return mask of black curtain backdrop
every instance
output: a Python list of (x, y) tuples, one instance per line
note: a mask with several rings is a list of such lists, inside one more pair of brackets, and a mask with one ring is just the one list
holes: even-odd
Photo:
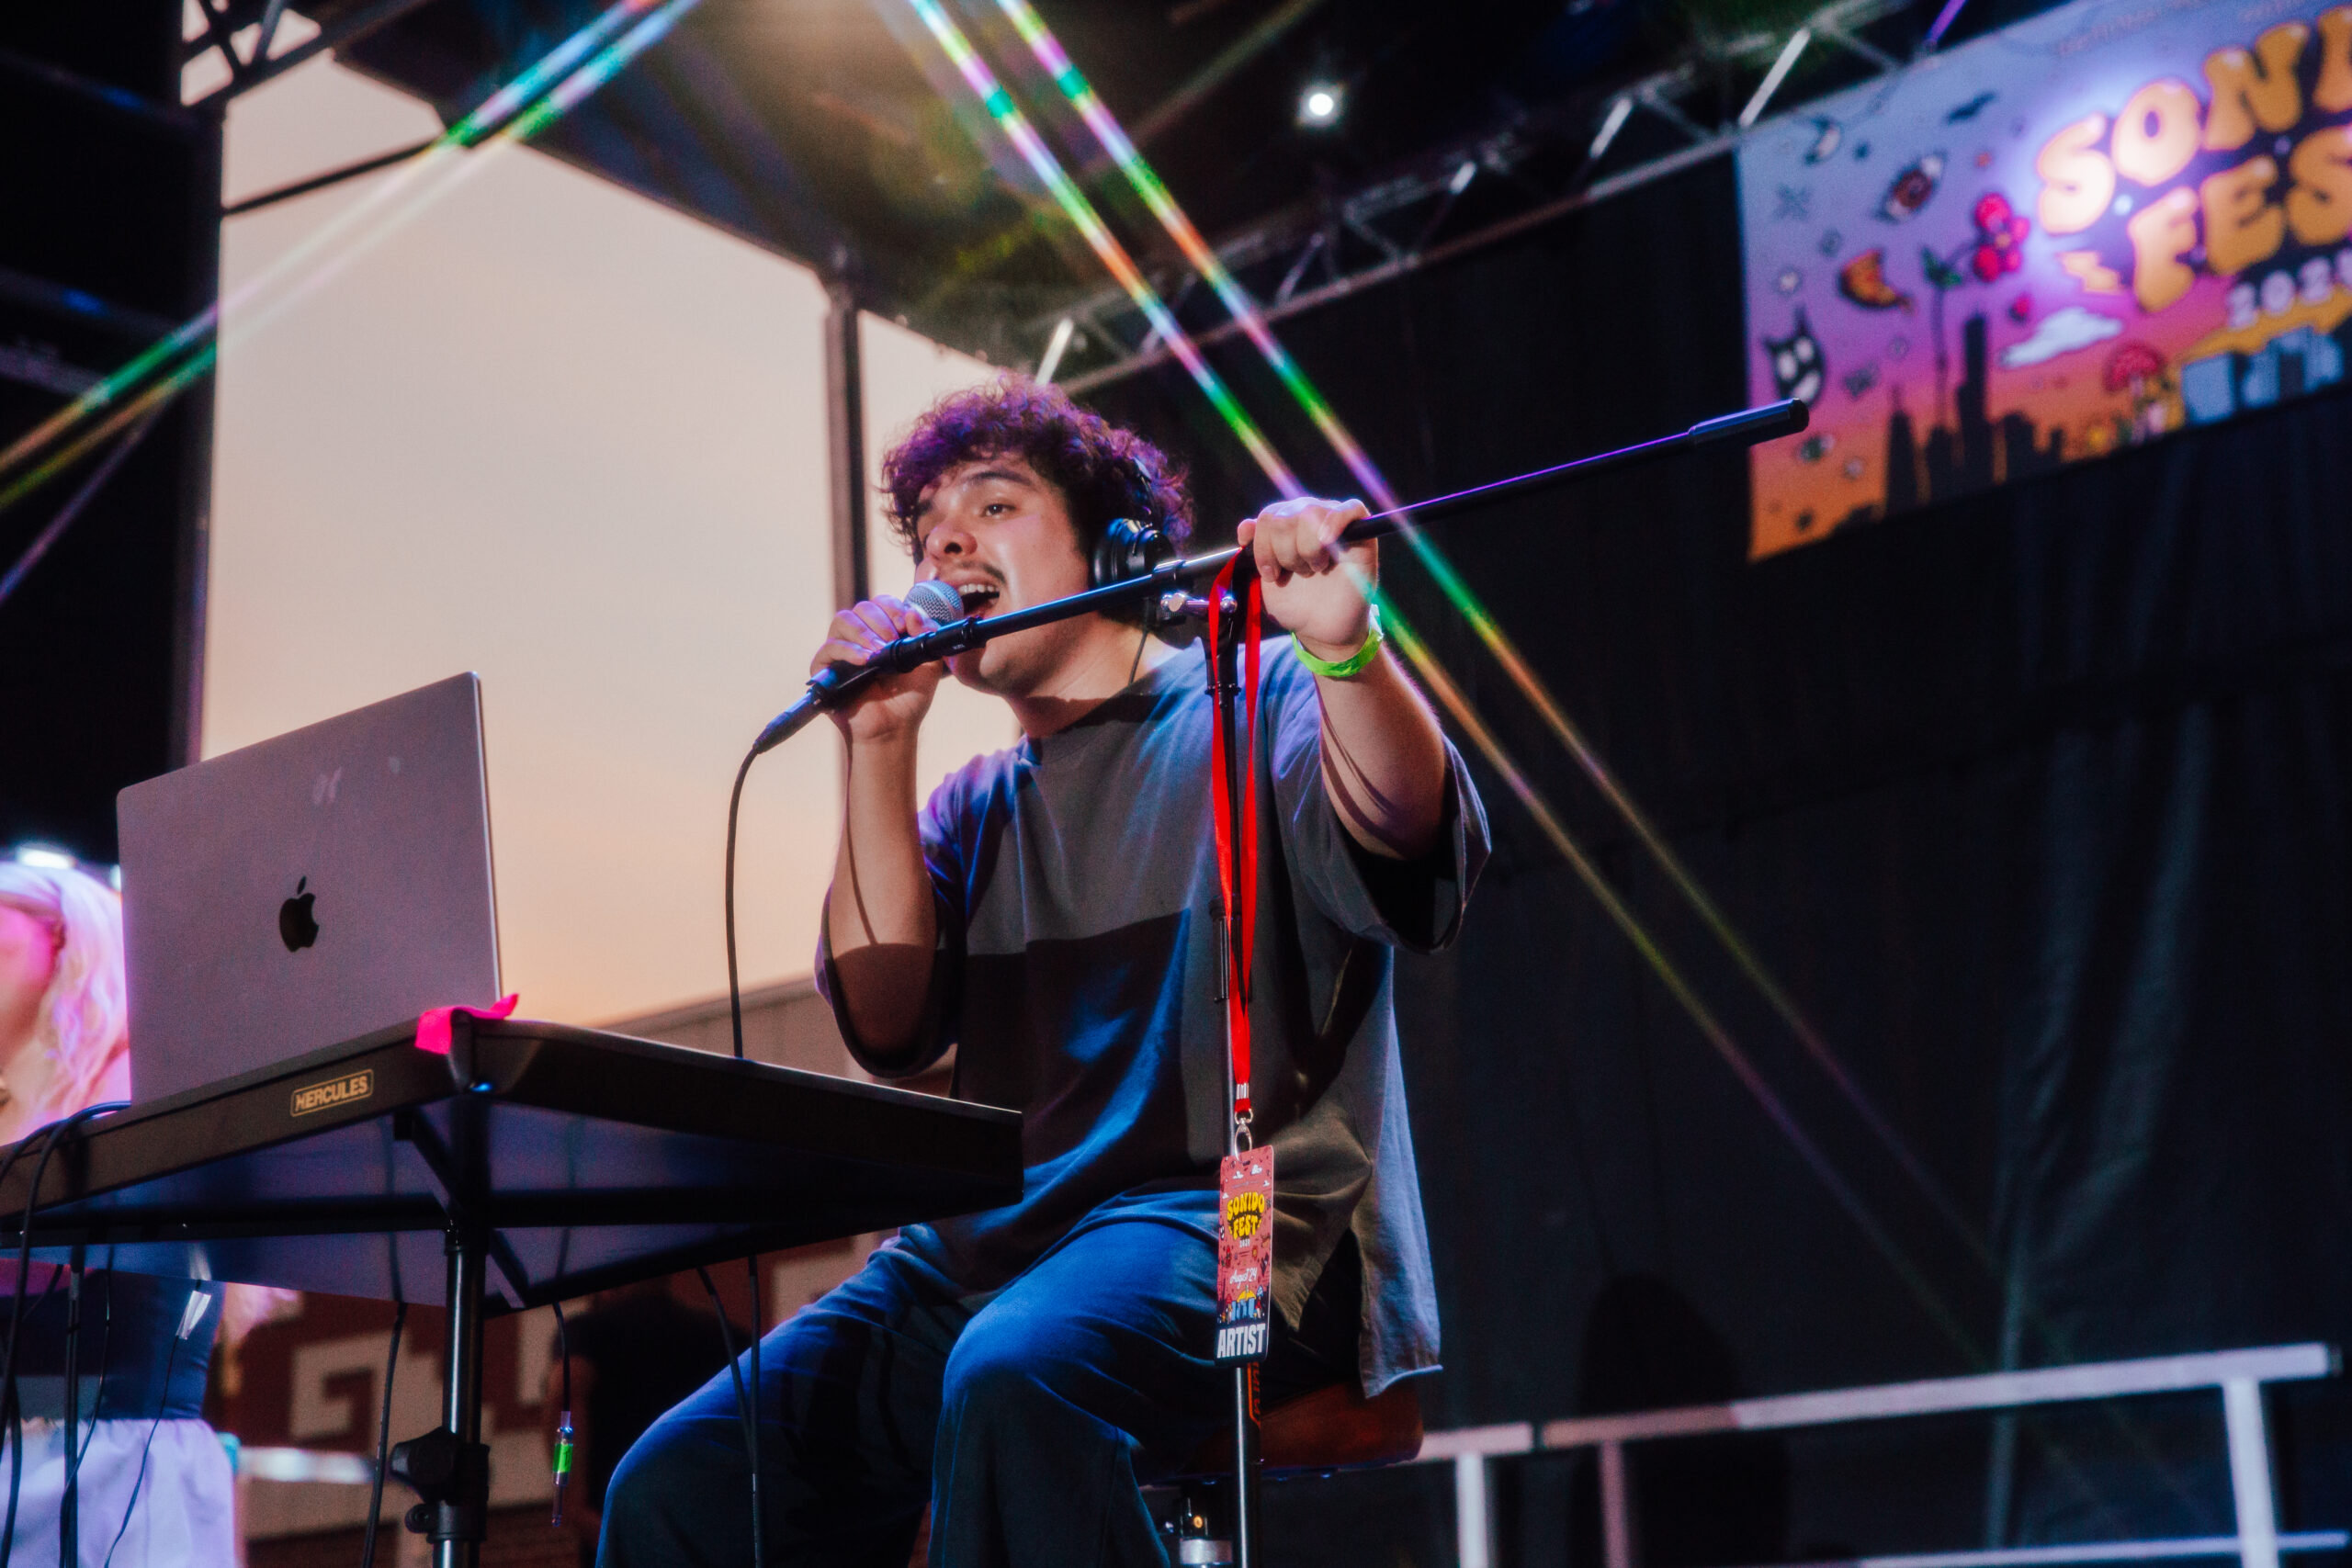
[[(118, 0), (106, 6), (16, 6), (0, 8), (0, 266), (11, 279), (0, 300), (0, 341), (20, 364), (0, 378), (0, 439), (11, 442), (69, 403), (74, 384), (60, 372), (109, 373), (218, 295), (220, 119), (179, 107), (182, 12), (174, 0)], [(211, 483), (212, 382), (205, 377), (171, 406), (0, 607), (0, 853), (25, 840), (45, 840), (94, 863), (116, 859), (115, 793), (192, 759), (199, 720), (205, 527)], [(0, 515), (0, 575), (11, 570), (124, 437), (119, 435)], [(28, 374), (21, 366), (45, 362), (51, 375)]]
[[(1445, 1321), (1447, 1370), (1423, 1393), (1433, 1427), (1474, 1425), (2023, 1366), (2324, 1338), (2352, 1331), (2346, 1038), (2352, 1038), (2352, 400), (2329, 396), (1849, 534), (1758, 564), (1747, 560), (1746, 458), (1722, 455), (1489, 507), (1431, 532), (1945, 1193), (1962, 1224), (1948, 1223), (1746, 983), (1400, 545), (1385, 547), (1390, 589), (1544, 794), (1662, 940), (1893, 1241), (1876, 1248), (1699, 1034), (1483, 761), (1473, 759), (1500, 845), (1456, 949), (1400, 971), (1408, 1079)], [(1679, 428), (1746, 402), (1733, 174), (1727, 158), (1281, 327), (1286, 341), (1405, 495), (1427, 495)], [(1971, 1416), (1635, 1450), (1645, 1561), (1657, 1567), (2233, 1530), (2218, 1396), (2197, 1394), (2002, 1420)], [(1447, 1472), (1430, 1467), (1277, 1490), (1277, 1561), (1451, 1561)], [(1159, 373), (1097, 391), (1097, 407), (1154, 433), (1193, 463), (1206, 543), (1269, 493), (1185, 382)], [(2352, 1397), (2332, 1381), (2272, 1393), (2286, 1528), (2352, 1526)], [(1582, 1461), (1542, 1456), (1497, 1467), (1505, 1562), (1598, 1562), (1591, 1478)], [(1312, 485), (1344, 495), (1356, 488), (1259, 367), (1225, 351), (1216, 362)]]

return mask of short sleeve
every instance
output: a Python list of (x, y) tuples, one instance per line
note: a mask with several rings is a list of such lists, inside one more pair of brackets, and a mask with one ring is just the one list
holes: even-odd
[(922, 1072), (938, 1061), (956, 1042), (966, 942), (968, 880), (965, 874), (969, 827), (965, 804), (973, 797), (970, 766), (943, 780), (918, 816), (920, 844), (933, 898), (936, 938), (928, 986), (912, 1050), (886, 1056), (874, 1052), (856, 1034), (844, 1002), (830, 942), (829, 922), (820, 918), (816, 968), (817, 988), (831, 1009), (843, 1041), (859, 1066), (879, 1077), (904, 1077)]
[(1314, 679), (1297, 660), (1288, 637), (1266, 645), (1262, 658), (1261, 721), (1272, 788), (1274, 815), (1288, 862), (1324, 915), (1354, 935), (1416, 952), (1431, 952), (1451, 942), (1490, 847), (1487, 818), (1461, 758), (1449, 740), (1444, 743), (1447, 772), (1446, 800), (1439, 840), (1426, 855), (1410, 862), (1373, 854), (1347, 831), (1330, 800), (1323, 778), (1321, 710)]

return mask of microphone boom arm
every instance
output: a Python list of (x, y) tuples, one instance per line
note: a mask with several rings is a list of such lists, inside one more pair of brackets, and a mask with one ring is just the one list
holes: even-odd
[[(753, 745), (752, 756), (772, 749), (864, 685), (886, 673), (904, 672), (979, 646), (997, 637), (1165, 595), (1213, 576), (1244, 552), (1238, 546), (1165, 562), (1144, 575), (992, 616), (960, 619), (933, 632), (894, 639), (864, 666), (836, 665), (810, 678), (807, 694), (767, 726)], [(1808, 425), (1808, 408), (1800, 400), (1788, 400), (1700, 422), (1683, 432), (1562, 463), (1374, 514), (1349, 525), (1340, 537), (1351, 544), (1402, 531), (1411, 517), (1577, 479), (1727, 441), (1747, 446), (1801, 432)]]

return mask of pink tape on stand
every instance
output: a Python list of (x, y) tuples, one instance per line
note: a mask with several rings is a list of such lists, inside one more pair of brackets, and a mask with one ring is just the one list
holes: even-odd
[(503, 1020), (514, 1013), (520, 994), (509, 994), (493, 1006), (487, 1009), (459, 1006), (444, 1007), (427, 1010), (419, 1017), (414, 1043), (417, 1049), (446, 1056), (451, 1052), (452, 1017), (460, 1012), (476, 1019)]

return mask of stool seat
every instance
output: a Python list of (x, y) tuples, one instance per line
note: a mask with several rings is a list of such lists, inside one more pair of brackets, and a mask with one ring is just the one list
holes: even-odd
[[(1261, 1465), (1265, 1473), (1312, 1472), (1386, 1465), (1408, 1461), (1419, 1455), (1423, 1435), (1423, 1419), (1413, 1379), (1393, 1384), (1374, 1398), (1366, 1399), (1354, 1381), (1318, 1389), (1270, 1407), (1261, 1414)], [(1210, 1477), (1232, 1472), (1233, 1443), (1230, 1432), (1222, 1432), (1196, 1450), (1184, 1467), (1186, 1475)]]

